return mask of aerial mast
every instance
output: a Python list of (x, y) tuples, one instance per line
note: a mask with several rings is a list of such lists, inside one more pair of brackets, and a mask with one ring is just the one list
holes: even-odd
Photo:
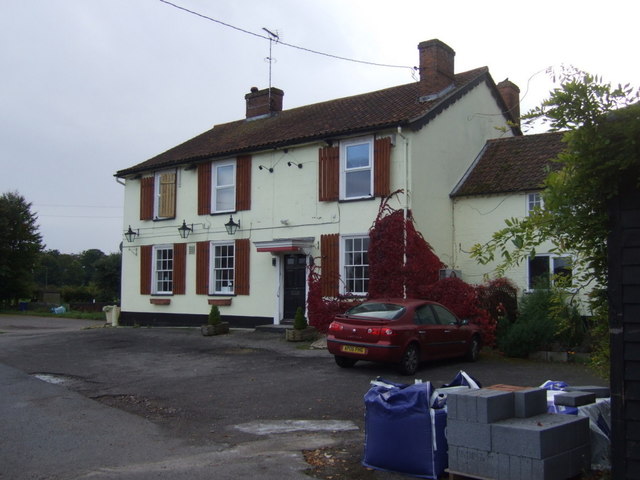
[(272, 48), (274, 41), (276, 44), (279, 40), (279, 35), (273, 32), (268, 29), (263, 27), (262, 29), (268, 34), (269, 38), (269, 55), (266, 59), (269, 64), (269, 89), (268, 91), (269, 105), (271, 109), (271, 99), (272, 77), (272, 64), (275, 60), (272, 56)]

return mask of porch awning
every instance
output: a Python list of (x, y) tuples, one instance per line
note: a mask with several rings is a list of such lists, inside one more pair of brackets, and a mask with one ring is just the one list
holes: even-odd
[(311, 249), (314, 245), (314, 237), (306, 237), (302, 238), (292, 238), (276, 239), (268, 241), (256, 241), (254, 244), (258, 252), (266, 252), (274, 254), (279, 253), (285, 253), (289, 252), (293, 253)]

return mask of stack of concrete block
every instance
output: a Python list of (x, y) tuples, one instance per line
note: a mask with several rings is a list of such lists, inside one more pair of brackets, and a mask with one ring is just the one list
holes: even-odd
[(547, 413), (547, 398), (545, 389), (523, 389), (514, 391), (496, 390), (490, 388), (453, 392), (447, 396), (447, 425), (448, 459), (450, 472), (472, 477), (502, 480), (565, 480), (590, 469), (589, 420), (584, 417)]

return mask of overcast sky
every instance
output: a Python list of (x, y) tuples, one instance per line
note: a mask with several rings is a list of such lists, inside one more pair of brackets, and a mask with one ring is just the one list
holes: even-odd
[[(0, 0), (0, 192), (17, 191), (33, 204), (46, 248), (74, 254), (96, 247), (106, 253), (117, 252), (125, 227), (122, 223), (123, 187), (115, 181), (114, 172), (146, 160), (218, 124), (244, 118), (245, 96), (253, 85), (265, 89), (269, 83), (269, 41), (186, 12), (158, 0)], [(553, 86), (544, 69), (569, 64), (603, 76), (607, 81), (638, 84), (640, 64), (637, 59), (640, 2), (611, 0), (592, 8), (593, 2), (565, 0), (528, 2), (482, 1), (437, 2), (429, 0), (172, 0), (175, 4), (242, 29), (265, 35), (264, 28), (278, 34), (283, 42), (351, 59), (410, 67), (418, 63), (417, 43), (437, 37), (455, 50), (456, 72), (487, 65), (496, 83), (507, 77), (521, 87), (522, 112), (538, 104)], [(412, 69), (370, 66), (317, 55), (276, 43), (272, 52), (272, 85), (285, 91), (284, 109), (412, 82)]]

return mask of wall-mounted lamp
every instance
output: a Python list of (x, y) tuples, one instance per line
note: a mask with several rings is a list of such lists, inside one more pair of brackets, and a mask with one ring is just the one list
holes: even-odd
[(293, 161), (288, 161), (287, 164), (290, 168), (293, 165), (297, 166), (297, 168), (302, 169), (303, 167), (304, 166), (300, 163), (292, 162)]
[(193, 230), (193, 224), (191, 224), (191, 227), (187, 226), (185, 220), (183, 220), (183, 222), (182, 226), (178, 227), (178, 231), (181, 238), (186, 239)]
[(139, 229), (136, 229), (136, 231), (132, 230), (130, 224), (128, 229), (124, 234), (125, 237), (128, 242), (133, 242), (138, 235), (139, 237)]
[(230, 215), (230, 217), (229, 221), (225, 224), (225, 228), (228, 234), (230, 235), (234, 235), (239, 227), (240, 227), (240, 221), (237, 223), (234, 222), (232, 215)]
[(261, 165), (258, 166), (259, 170), (268, 170), (269, 173), (273, 173), (274, 169), (272, 167), (268, 167)]

